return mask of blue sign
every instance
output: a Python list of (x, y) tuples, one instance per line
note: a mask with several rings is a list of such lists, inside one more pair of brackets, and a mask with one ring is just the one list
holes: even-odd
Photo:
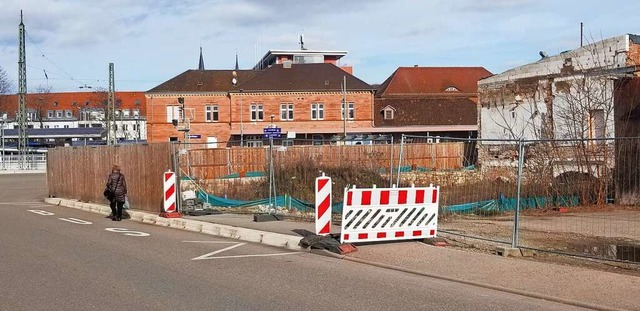
[(281, 138), (281, 133), (264, 133), (263, 135), (264, 139), (275, 138)]
[(201, 137), (201, 135), (199, 134), (190, 134), (189, 136), (188, 134), (189, 139), (200, 139)]
[(263, 132), (264, 134), (271, 133), (281, 133), (281, 128), (275, 127), (271, 128), (269, 127), (267, 128), (263, 128)]

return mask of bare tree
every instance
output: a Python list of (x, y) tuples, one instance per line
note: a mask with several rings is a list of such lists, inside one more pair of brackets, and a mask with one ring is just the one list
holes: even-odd
[(44, 127), (43, 123), (46, 113), (45, 109), (51, 105), (51, 97), (50, 95), (52, 88), (50, 85), (43, 85), (39, 85), (31, 92), (33, 95), (29, 97), (27, 104), (29, 108), (34, 110), (38, 121), (40, 124), (40, 128)]
[(5, 70), (0, 66), (0, 94), (8, 94), (13, 92), (13, 84)]

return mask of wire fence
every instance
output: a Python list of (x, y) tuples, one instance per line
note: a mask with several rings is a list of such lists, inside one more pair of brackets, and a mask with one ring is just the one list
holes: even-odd
[[(204, 144), (176, 144), (184, 190), (195, 190), (212, 196), (200, 198), (213, 206), (226, 207), (227, 211), (244, 212), (267, 211), (287, 216), (313, 219), (313, 180), (323, 171), (334, 180), (334, 211), (341, 212), (342, 191), (336, 190), (355, 185), (359, 187), (384, 186), (425, 186), (432, 184), (441, 186), (439, 231), (443, 233), (470, 237), (523, 248), (610, 260), (640, 262), (640, 170), (640, 138), (561, 140), (486, 140), (403, 135), (400, 139), (357, 145), (338, 141), (298, 140), (294, 141), (276, 140), (252, 147), (211, 148)], [(235, 146), (232, 142), (223, 145)]]
[(42, 171), (46, 170), (46, 154), (27, 154), (23, 159), (23, 155), (14, 155), (7, 154), (3, 155), (0, 155), (0, 171)]
[[(621, 139), (537, 140), (459, 140), (476, 149), (467, 148), (466, 156), (473, 165), (470, 170), (448, 171), (422, 176), (441, 186), (441, 217), (439, 228), (441, 232), (508, 244), (512, 246), (564, 254), (619, 261), (640, 262), (640, 174), (640, 138), (619, 138)], [(409, 137), (412, 143), (431, 140), (431, 137)], [(415, 180), (401, 178), (411, 182)]]

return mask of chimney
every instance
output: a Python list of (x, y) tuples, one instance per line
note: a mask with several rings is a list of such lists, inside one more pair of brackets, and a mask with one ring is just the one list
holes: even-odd
[(286, 68), (291, 68), (292, 66), (292, 62), (291, 60), (287, 60), (283, 62), (283, 68), (288, 69)]

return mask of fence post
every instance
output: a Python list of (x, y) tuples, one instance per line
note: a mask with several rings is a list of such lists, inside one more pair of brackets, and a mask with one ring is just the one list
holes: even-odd
[(524, 140), (521, 138), (518, 143), (518, 163), (517, 186), (517, 196), (516, 207), (514, 217), (514, 223), (512, 244), (512, 248), (517, 248), (519, 243), (518, 240), (519, 236), (519, 221), (521, 202), (521, 188), (523, 175), (522, 170), (523, 172), (524, 158)]
[(400, 177), (402, 161), (403, 152), (404, 142), (404, 134), (402, 134), (401, 137), (401, 141), (399, 155), (398, 166), (397, 179), (396, 184), (399, 188), (400, 182)]
[(394, 147), (394, 142), (393, 133), (391, 136), (390, 160), (389, 175), (389, 183), (390, 181), (389, 187), (391, 188), (393, 184), (393, 165)]

